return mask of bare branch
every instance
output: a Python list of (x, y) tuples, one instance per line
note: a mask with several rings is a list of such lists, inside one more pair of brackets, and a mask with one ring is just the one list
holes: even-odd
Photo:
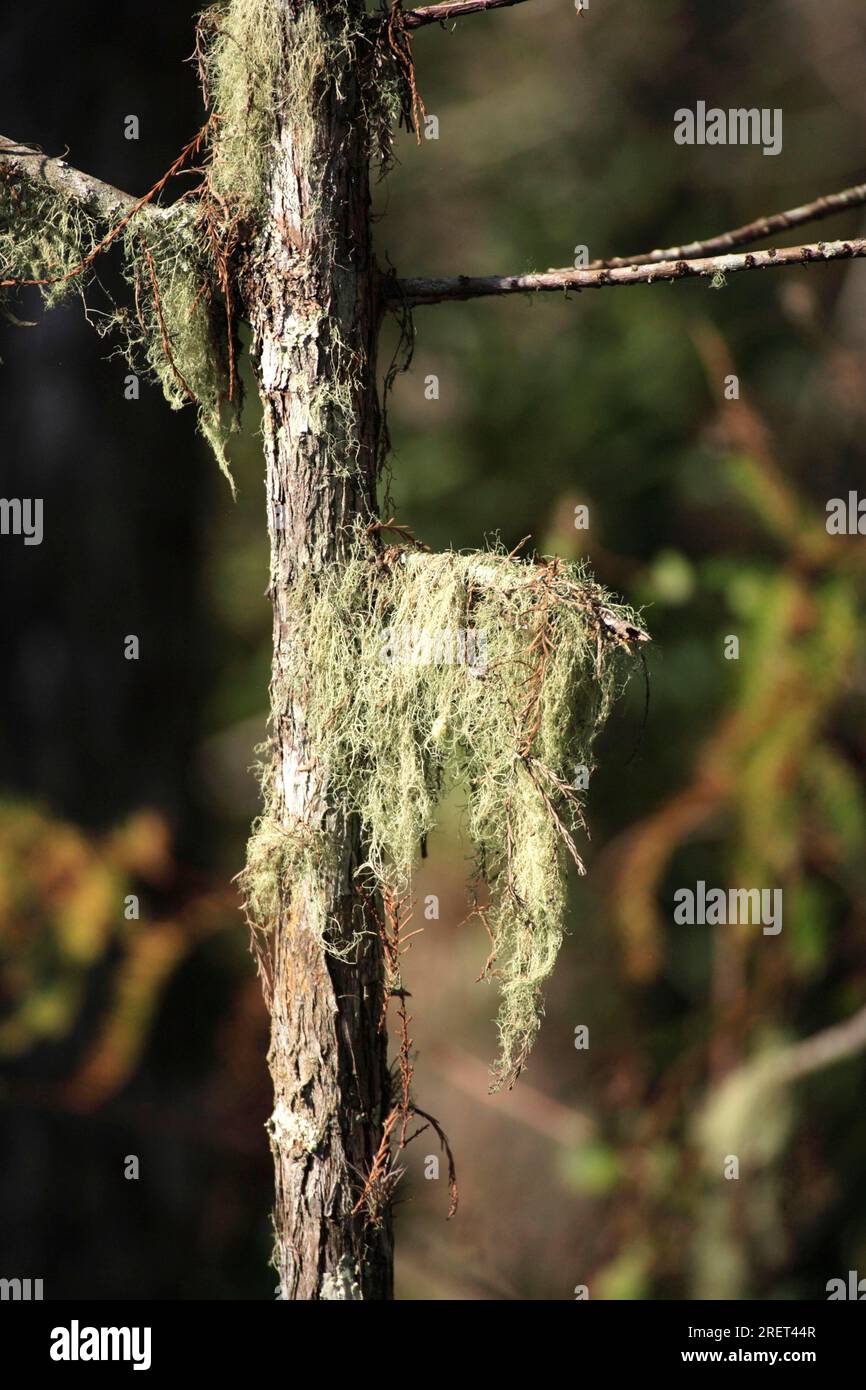
[(402, 12), (402, 28), (414, 29), (435, 23), (442, 23), (468, 15), (488, 10), (508, 7), (524, 2), (524, 0), (448, 0), (448, 3), (440, 3)]
[(695, 241), (682, 245), (629, 256), (595, 260), (588, 268), (610, 268), (706, 257), (730, 251), (736, 247), (746, 245), (794, 227), (821, 220), (852, 208), (866, 205), (866, 184), (860, 184), (830, 195), (826, 195), (799, 207), (759, 218), (738, 228), (701, 241)]
[(0, 135), (0, 178), (8, 173), (23, 177), (35, 186), (42, 186), (82, 203), (109, 221), (118, 215), (125, 214), (135, 207), (137, 200), (130, 195), (68, 165), (63, 159), (50, 157), (42, 152)]
[(391, 279), (385, 283), (385, 295), (396, 305), (407, 307), (453, 300), (462, 300), (516, 293), (565, 292), (619, 285), (647, 284), (697, 277), (721, 279), (744, 271), (866, 257), (866, 238), (779, 248), (697, 259), (681, 259), (614, 267), (552, 270), (513, 276)]
[(810, 1074), (838, 1061), (852, 1057), (866, 1049), (866, 1007), (862, 1007), (859, 1011), (843, 1022), (830, 1027), (786, 1048), (772, 1060), (773, 1073), (781, 1079), (793, 1080)]

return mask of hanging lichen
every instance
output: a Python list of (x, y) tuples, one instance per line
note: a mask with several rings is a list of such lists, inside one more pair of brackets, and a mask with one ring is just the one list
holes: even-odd
[[(208, 120), (200, 133), (132, 215), (119, 213), (111, 227), (100, 209), (8, 170), (0, 182), (0, 279), (16, 286), (37, 284), (48, 306), (93, 284), (95, 258), (110, 246), (122, 247), (124, 276), (134, 290), (134, 311), (113, 304), (94, 319), (103, 331), (121, 328), (122, 349), (134, 371), (146, 363), (173, 408), (194, 404), (201, 429), (230, 482), (226, 445), (238, 425), (240, 392), (236, 360), (237, 287), (245, 257), (248, 271), (255, 272), (255, 255), (249, 256), (265, 214), (269, 175), (280, 129), (291, 128), (294, 160), (315, 186), (317, 107), (323, 85), (341, 70), (357, 81), (367, 155), (388, 161), (394, 122), (402, 116), (411, 120), (412, 99), (405, 65), (379, 17), (354, 16), (338, 4), (324, 14), (313, 4), (300, 8), (290, 25), (276, 0), (233, 0), (207, 9), (199, 22), (197, 56)], [(171, 208), (158, 208), (154, 200), (190, 156), (201, 159), (202, 181)]]
[(121, 350), (132, 370), (150, 369), (173, 409), (192, 402), (197, 409), (200, 428), (212, 447), (223, 471), (229, 476), (226, 446), (230, 433), (237, 428), (239, 393), (234, 366), (233, 325), (226, 277), (199, 199), (185, 199), (167, 210), (147, 204), (121, 218), (106, 232), (104, 222), (80, 199), (10, 172), (0, 182), (0, 277), (10, 289), (35, 285), (49, 307), (76, 293), (83, 298), (94, 281), (97, 257), (116, 244), (123, 251), (122, 272), (133, 291), (134, 309), (119, 305), (109, 298), (92, 316), (99, 331), (105, 335), (119, 329)]
[[(583, 828), (582, 791), (592, 764), (592, 743), (629, 671), (630, 644), (646, 639), (632, 611), (615, 604), (581, 567), (554, 560), (528, 564), (499, 552), (431, 555), (393, 547), (379, 564), (363, 550), (316, 581), (302, 580), (295, 594), (304, 637), (291, 674), (291, 691), (304, 707), (308, 736), (323, 770), (328, 803), (360, 818), (366, 854), (361, 880), (395, 898), (406, 897), (421, 844), (435, 825), (438, 804), (446, 787), (457, 784), (466, 796), (466, 830), (475, 850), (477, 877), (489, 890), (489, 904), (480, 909), (491, 934), (500, 991), (498, 1085), (518, 1075), (537, 1032), (542, 1008), (541, 985), (551, 973), (564, 932), (567, 859), (582, 867), (574, 836)], [(320, 871), (308, 830), (298, 839), (266, 811), (253, 836), (244, 883), (252, 921), (271, 924), (286, 886), (305, 893)]]
[(132, 362), (144, 358), (173, 410), (192, 403), (197, 407), (199, 425), (227, 479), (232, 483), (226, 449), (230, 435), (238, 426), (239, 390), (232, 358), (234, 325), (226, 311), (225, 293), (220, 290), (218, 266), (207, 254), (207, 240), (201, 235), (201, 212), (194, 201), (183, 201), (159, 217), (134, 218), (124, 233), (124, 274), (133, 291), (135, 311), (116, 316), (126, 334), (126, 355)]

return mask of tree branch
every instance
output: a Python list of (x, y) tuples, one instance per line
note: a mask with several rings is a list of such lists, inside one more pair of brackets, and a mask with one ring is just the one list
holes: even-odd
[(866, 1007), (862, 1007), (856, 1013), (844, 1021), (787, 1047), (771, 1061), (775, 1076), (785, 1080), (794, 1080), (810, 1074), (838, 1061), (852, 1057), (866, 1049)]
[(42, 152), (0, 135), (0, 178), (10, 173), (23, 177), (36, 187), (40, 186), (69, 197), (85, 205), (109, 221), (132, 210), (138, 201), (130, 195), (68, 165), (63, 159), (49, 157)]
[(800, 207), (759, 218), (738, 228), (704, 240), (629, 256), (595, 260), (586, 268), (618, 267), (706, 257), (730, 251), (736, 247), (752, 243), (788, 229), (821, 220), (846, 210), (866, 204), (866, 184), (860, 184), (834, 194), (826, 195)]
[(163, 215), (169, 211), (153, 204), (153, 200), (182, 167), (190, 155), (198, 152), (214, 118), (213, 112), (196, 135), (184, 148), (161, 178), (141, 197), (135, 198), (91, 176), (69, 167), (64, 160), (50, 157), (0, 136), (0, 181), (7, 175), (26, 177), (35, 188), (43, 187), (67, 196), (96, 212), (110, 224), (108, 232), (78, 264), (61, 276), (35, 279), (5, 279), (0, 282), (0, 288), (57, 284), (78, 277), (122, 234), (135, 215), (144, 210), (149, 217)]
[(513, 276), (391, 279), (385, 283), (385, 293), (392, 303), (406, 307), (516, 293), (564, 292), (618, 285), (644, 284), (698, 277), (723, 277), (749, 270), (832, 261), (866, 256), (866, 239), (850, 239), (695, 259), (680, 259), (612, 267), (552, 270)]
[(402, 15), (402, 27), (406, 29), (414, 29), (435, 23), (442, 23), (468, 15), (488, 10), (512, 6), (525, 0), (448, 0), (448, 3), (440, 3), (411, 10), (404, 11)]

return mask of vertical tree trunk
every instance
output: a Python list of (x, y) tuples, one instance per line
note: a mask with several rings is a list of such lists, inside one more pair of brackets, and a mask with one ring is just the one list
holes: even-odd
[(291, 648), (305, 639), (292, 603), (292, 587), (302, 570), (312, 576), (344, 560), (354, 519), (374, 517), (379, 421), (375, 375), (375, 347), (379, 318), (370, 235), (368, 160), (362, 100), (351, 47), (331, 42), (365, 7), (356, 0), (279, 0), (287, 56), (318, 29), (327, 61), (305, 98), (291, 91), (280, 114), (263, 245), (246, 295), (252, 323), (254, 358), (263, 405), (274, 622), (272, 721), (276, 748), (274, 810), (288, 832), (303, 826), (328, 839), (335, 870), (287, 885), (266, 946), (265, 987), (272, 1018), (270, 1058), (275, 1108), (269, 1125), (276, 1172), (275, 1259), (282, 1299), (392, 1297), (392, 1239), (387, 1210), (373, 1222), (351, 1212), (379, 1144), (388, 1103), (386, 1040), (382, 1023), (383, 952), (373, 931), (344, 963), (321, 946), (322, 916), (329, 915), (342, 924), (345, 943), (352, 939), (353, 879), (360, 851), (358, 829), (326, 808), (326, 773), (307, 737), (303, 690), (292, 688)]

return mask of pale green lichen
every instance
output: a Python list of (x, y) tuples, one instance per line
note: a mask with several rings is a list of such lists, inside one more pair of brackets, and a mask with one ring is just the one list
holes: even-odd
[[(537, 1032), (542, 1008), (541, 987), (553, 968), (566, 925), (566, 860), (577, 853), (573, 837), (583, 826), (579, 770), (592, 768), (592, 744), (632, 663), (623, 633), (640, 632), (633, 613), (615, 604), (582, 568), (557, 561), (532, 566), (499, 552), (431, 555), (395, 550), (378, 564), (360, 547), (349, 562), (299, 583), (294, 596), (303, 637), (286, 690), (304, 705), (308, 740), (326, 772), (328, 803), (360, 819), (366, 854), (362, 877), (399, 898), (407, 896), (421, 844), (436, 825), (437, 808), (446, 787), (458, 785), (466, 797), (466, 830), (475, 850), (477, 875), (490, 892), (484, 915), (493, 939), (501, 994), (497, 1085), (518, 1075)], [(266, 816), (252, 842), (249, 899), (277, 908), (288, 868), (305, 849), (277, 819)]]
[(126, 331), (127, 354), (132, 362), (144, 358), (173, 410), (192, 403), (197, 407), (199, 425), (229, 483), (233, 484), (226, 449), (231, 433), (238, 428), (239, 400), (230, 401), (229, 340), (233, 327), (228, 321), (216, 278), (216, 268), (207, 255), (207, 240), (201, 235), (200, 214), (194, 202), (183, 202), (158, 217), (132, 219), (124, 237), (124, 273), (134, 293), (136, 313), (118, 316)]
[(293, 1108), (284, 1100), (280, 1100), (265, 1125), (274, 1152), (315, 1153), (325, 1137), (323, 1127), (310, 1109)]
[(340, 1261), (336, 1273), (326, 1270), (322, 1277), (319, 1298), (324, 1301), (364, 1301), (360, 1281), (360, 1270), (347, 1256), (343, 1256)]
[(214, 192), (236, 210), (250, 214), (261, 209), (273, 157), (278, 115), (286, 100), (295, 99), (288, 86), (283, 34), (285, 20), (281, 8), (270, 0), (233, 0), (207, 8), (199, 19), (202, 37), (201, 66), (203, 85), (210, 108), (217, 113), (218, 125), (211, 143), (210, 179)]
[[(200, 188), (165, 211), (147, 205), (130, 220), (107, 227), (102, 216), (78, 200), (13, 175), (0, 179), (0, 279), (21, 283), (36, 282), (49, 306), (76, 292), (83, 295), (94, 276), (93, 253), (109, 244), (122, 246), (125, 276), (134, 291), (135, 311), (114, 306), (93, 318), (104, 329), (121, 328), (124, 352), (135, 371), (143, 360), (174, 409), (193, 402), (201, 429), (230, 482), (226, 445), (238, 422), (241, 395), (234, 363), (237, 284), (245, 257), (250, 276), (259, 273), (251, 249), (265, 217), (269, 183), (281, 130), (291, 132), (291, 161), (314, 191), (320, 182), (329, 150), (318, 147), (321, 99), (329, 82), (348, 100), (350, 84), (357, 84), (367, 154), (388, 156), (393, 119), (406, 107), (406, 78), (387, 41), (386, 27), (347, 6), (304, 4), (291, 14), (276, 0), (233, 0), (206, 9), (200, 20), (199, 67), (211, 117), (200, 144), (189, 149), (204, 158), (205, 174)], [(316, 404), (323, 429), (345, 449), (342, 471), (350, 470), (354, 451), (353, 384), (334, 343), (334, 381)]]
[(101, 235), (96, 219), (81, 201), (63, 196), (47, 186), (40, 186), (8, 175), (0, 181), (0, 280), (38, 282), (41, 295), (47, 306), (54, 306), (73, 293), (82, 291), (84, 279), (69, 276), (99, 243)]
[[(167, 210), (140, 209), (116, 237), (123, 253), (123, 273), (133, 290), (134, 308), (120, 308), (109, 299), (107, 311), (96, 309), (92, 319), (102, 335), (120, 329), (121, 351), (133, 371), (149, 368), (173, 409), (192, 402), (197, 408), (199, 425), (228, 477), (226, 446), (230, 432), (237, 427), (238, 398), (229, 402), (228, 325), (215, 267), (208, 254), (209, 241), (201, 235), (198, 205), (190, 200)], [(24, 287), (35, 282), (49, 308), (74, 294), (84, 295), (96, 276), (93, 253), (106, 239), (105, 228), (81, 201), (49, 188), (10, 178), (0, 181), (0, 278)]]
[(211, 181), (215, 194), (248, 217), (263, 211), (279, 130), (291, 130), (293, 164), (315, 183), (318, 163), (330, 152), (317, 149), (317, 133), (321, 131), (319, 108), (324, 84), (358, 82), (368, 153), (388, 163), (393, 126), (407, 110), (408, 94), (406, 80), (389, 45), (384, 24), (368, 25), (347, 6), (333, 4), (326, 12), (315, 4), (304, 4), (287, 17), (284, 7), (270, 0), (230, 0), (207, 9), (201, 16), (201, 68), (206, 95), (218, 118), (212, 142)]

